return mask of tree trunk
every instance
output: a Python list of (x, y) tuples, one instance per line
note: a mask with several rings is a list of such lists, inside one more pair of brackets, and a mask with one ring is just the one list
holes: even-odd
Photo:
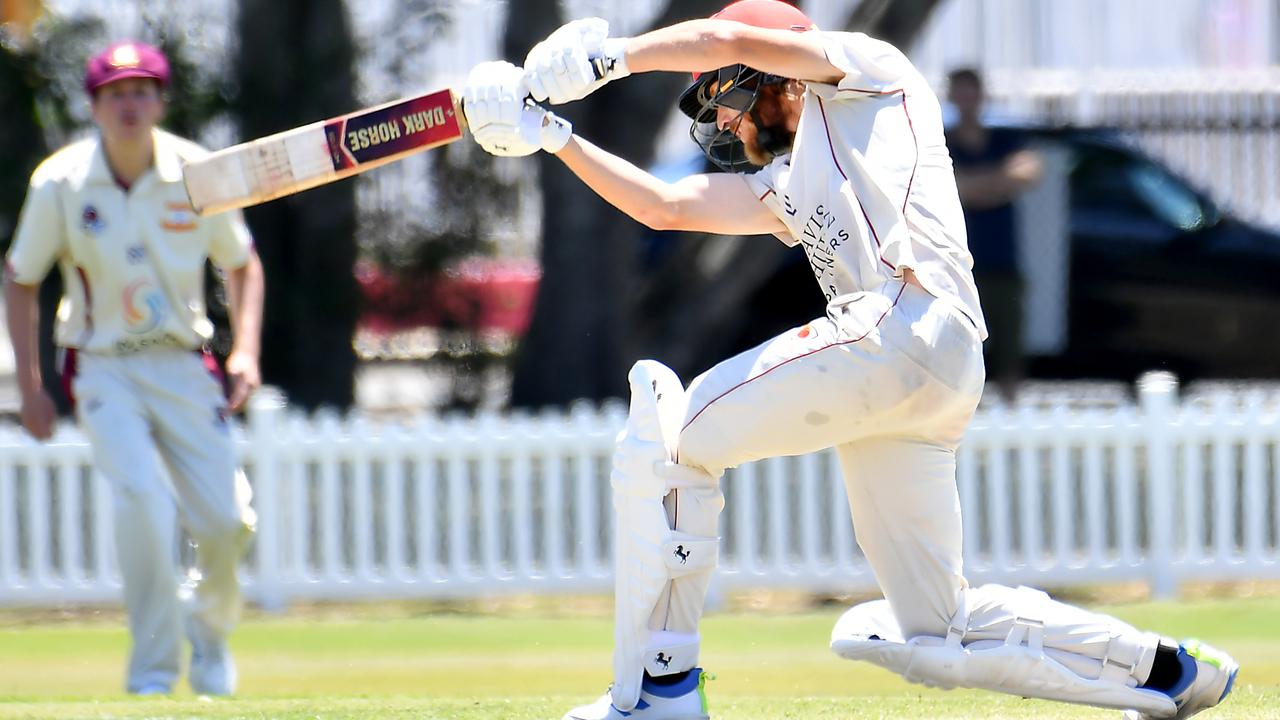
[[(267, 273), (262, 366), (264, 381), (282, 387), (292, 402), (307, 409), (329, 406), (345, 409), (353, 405), (355, 358), (352, 342), (359, 311), (359, 296), (353, 273), (356, 251), (355, 183), (345, 180), (247, 210), (246, 215)], [(235, 102), (242, 138), (257, 137), (357, 109), (354, 87), (355, 49), (343, 0), (240, 0), (238, 30), (240, 45), (235, 71), (240, 93)]]

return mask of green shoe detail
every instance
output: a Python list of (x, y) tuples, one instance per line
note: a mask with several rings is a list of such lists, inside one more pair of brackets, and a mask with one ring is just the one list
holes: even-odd
[(1223, 653), (1203, 644), (1199, 640), (1193, 639), (1189, 639), (1183, 642), (1183, 649), (1192, 657), (1222, 670), (1230, 663), (1229, 656)]
[(700, 674), (698, 684), (696, 690), (700, 700), (702, 713), (709, 715), (709, 711), (708, 702), (705, 690), (705, 685), (708, 680), (715, 680), (715, 675), (702, 671)]

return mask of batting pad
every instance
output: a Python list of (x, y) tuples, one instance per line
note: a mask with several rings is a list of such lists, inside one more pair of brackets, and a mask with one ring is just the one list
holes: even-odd
[(628, 373), (632, 394), (629, 419), (619, 438), (611, 476), (615, 514), (615, 635), (613, 703), (622, 712), (636, 707), (645, 670), (656, 676), (695, 668), (699, 645), (695, 616), (692, 626), (668, 629), (658, 616), (665, 614), (660, 605), (673, 605), (673, 584), (697, 577), (702, 591), (718, 560), (718, 537), (675, 530), (664, 500), (675, 487), (681, 492), (718, 492), (714, 477), (672, 461), (686, 403), (683, 386), (671, 370), (654, 361), (640, 361)]
[(914, 683), (945, 689), (964, 687), (1120, 710), (1137, 710), (1154, 717), (1173, 717), (1177, 710), (1173, 700), (1162, 692), (1134, 687), (1106, 672), (1094, 680), (1070, 669), (1067, 664), (1107, 666), (1105, 662), (1077, 655), (1074, 663), (1067, 653), (1043, 647), (1044, 622), (1019, 617), (1004, 641), (982, 641), (963, 645), (964, 628), (952, 627), (946, 638), (927, 636), (904, 639), (887, 600), (879, 600), (854, 606), (841, 617), (832, 631), (831, 650), (846, 659), (867, 661), (885, 668)]

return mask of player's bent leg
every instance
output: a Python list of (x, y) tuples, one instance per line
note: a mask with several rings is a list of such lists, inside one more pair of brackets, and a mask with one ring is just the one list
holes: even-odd
[(241, 603), (237, 569), (252, 534), (254, 517), (247, 505), (251, 492), (242, 472), (234, 471), (234, 475), (241, 511), (213, 525), (205, 525), (199, 533), (193, 532), (196, 543), (196, 570), (182, 588), (184, 624), (191, 651), (188, 679), (193, 691), (199, 694), (224, 696), (234, 694), (239, 674), (226, 640), (240, 617)]
[(1058, 602), (1038, 590), (987, 585), (962, 592), (958, 610), (944, 634), (904, 637), (886, 600), (862, 604), (845, 613), (833, 630), (831, 647), (841, 657), (866, 660), (896, 672), (909, 681), (942, 688), (965, 687), (1130, 711), (1140, 718), (1184, 718), (1219, 703), (1229, 693), (1239, 666), (1224, 653), (1191, 640), (1179, 646), (1110, 617)]
[(245, 476), (237, 469), (234, 450), (222, 409), (225, 403), (220, 386), (209, 374), (195, 354), (178, 352), (148, 356), (148, 378), (153, 383), (148, 402), (157, 426), (157, 445), (173, 476), (183, 523), (196, 543), (196, 569), (183, 588), (184, 625), (192, 649), (188, 680), (197, 694), (228, 695), (234, 693), (238, 674), (226, 640), (240, 616), (241, 599), (237, 570), (257, 520), (250, 505), (251, 491)]
[(615, 512), (615, 631), (614, 682), (609, 692), (596, 703), (569, 711), (566, 720), (581, 720), (623, 717), (668, 720), (706, 718), (703, 673), (697, 666), (699, 646), (698, 626), (707, 587), (718, 558), (717, 518), (724, 505), (717, 477), (699, 468), (673, 463), (685, 405), (684, 387), (672, 371), (654, 361), (640, 361), (629, 373), (632, 396), (629, 418), (617, 446), (611, 478)]

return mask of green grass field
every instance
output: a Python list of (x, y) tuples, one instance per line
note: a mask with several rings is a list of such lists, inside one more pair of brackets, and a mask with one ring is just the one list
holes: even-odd
[[(0, 718), (221, 718), (313, 720), (368, 718), (534, 719), (557, 720), (568, 707), (594, 699), (609, 681), (610, 622), (597, 611), (580, 620), (564, 609), (467, 613), (418, 614), (402, 607), (368, 606), (329, 612), (314, 609), (294, 616), (252, 616), (232, 640), (241, 670), (241, 694), (233, 700), (198, 699), (183, 688), (172, 698), (135, 700), (119, 692), (126, 638), (118, 616), (47, 621), (19, 615), (6, 617), (0, 631)], [(911, 686), (882, 670), (836, 658), (825, 646), (840, 609), (715, 614), (705, 621), (703, 664), (719, 677), (707, 685), (713, 718), (752, 720), (863, 718), (1117, 718), (1121, 714), (967, 691), (942, 692)], [(1280, 597), (1123, 605), (1107, 609), (1129, 622), (1177, 636), (1197, 635), (1232, 652), (1244, 667), (1230, 701), (1204, 718), (1280, 719)]]

